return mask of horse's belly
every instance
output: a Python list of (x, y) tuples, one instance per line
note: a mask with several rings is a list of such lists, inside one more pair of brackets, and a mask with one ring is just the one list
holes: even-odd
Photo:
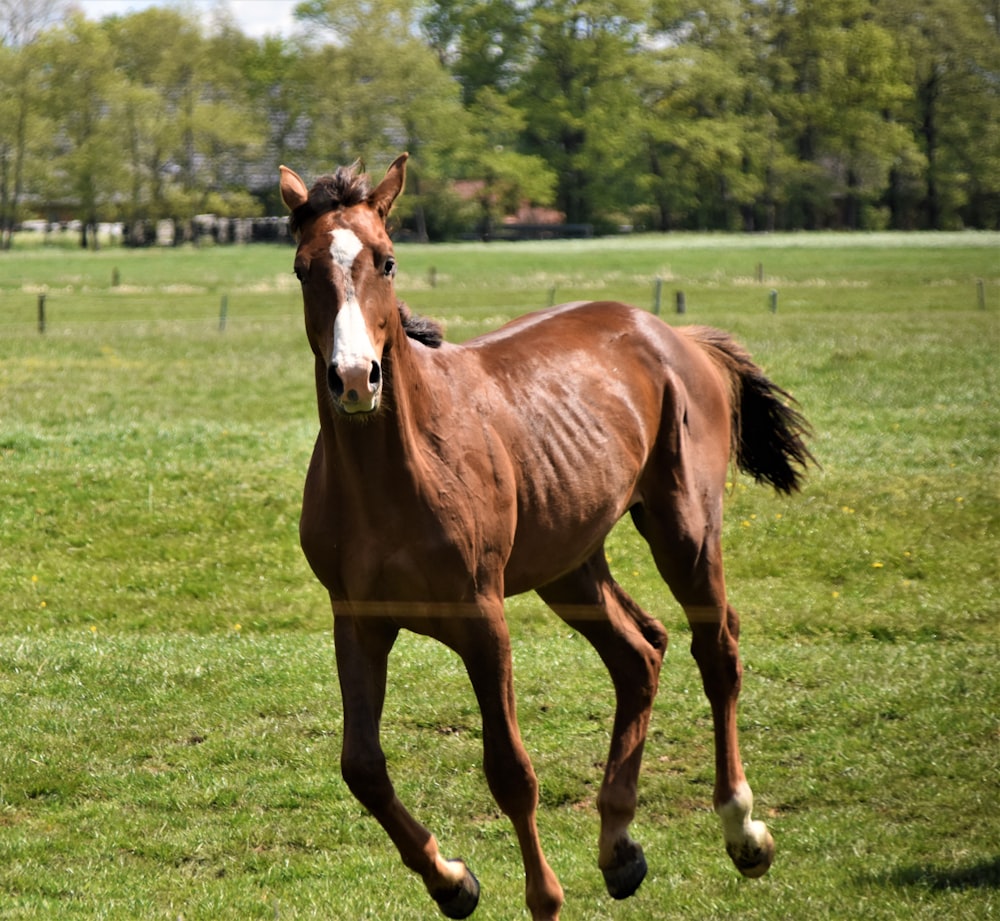
[(506, 592), (512, 594), (542, 586), (583, 562), (600, 546), (610, 529), (633, 503), (639, 500), (636, 490), (656, 437), (659, 403), (647, 378), (632, 390), (649, 390), (644, 400), (620, 385), (614, 393), (594, 394), (588, 399), (578, 399), (594, 381), (586, 379), (574, 386), (573, 378), (563, 379), (565, 398), (555, 401), (558, 410), (535, 414), (522, 425), (523, 436), (508, 445), (507, 451), (518, 482), (517, 515), (514, 542), (505, 575)]
[(565, 478), (537, 479), (520, 504), (513, 546), (505, 572), (506, 594), (515, 594), (544, 585), (581, 564), (599, 548), (614, 525), (636, 499), (634, 491), (639, 472), (637, 464), (618, 459), (610, 464), (598, 464), (586, 469), (574, 471), (571, 483)]

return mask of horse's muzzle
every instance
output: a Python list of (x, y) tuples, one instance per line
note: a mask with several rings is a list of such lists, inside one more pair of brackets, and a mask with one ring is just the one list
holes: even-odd
[(335, 400), (337, 406), (346, 413), (352, 414), (373, 412), (379, 405), (382, 386), (382, 375), (379, 361), (372, 360), (368, 365), (359, 362), (342, 365), (335, 361), (329, 365), (327, 375), (329, 389)]

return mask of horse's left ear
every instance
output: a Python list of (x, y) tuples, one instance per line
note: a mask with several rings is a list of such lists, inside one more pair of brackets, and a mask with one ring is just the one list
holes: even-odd
[(293, 211), (308, 200), (308, 191), (306, 185), (299, 175), (287, 167), (283, 165), (279, 167), (280, 173), (280, 191), (282, 199), (289, 211)]
[(405, 178), (405, 167), (408, 157), (408, 153), (402, 153), (389, 167), (383, 180), (371, 194), (368, 201), (384, 221), (388, 215), (396, 199), (403, 189)]

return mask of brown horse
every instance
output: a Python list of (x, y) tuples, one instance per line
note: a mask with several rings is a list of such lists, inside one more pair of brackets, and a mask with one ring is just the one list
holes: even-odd
[(376, 188), (355, 168), (341, 168), (309, 190), (298, 175), (282, 166), (280, 187), (298, 246), (293, 267), (301, 283), (309, 343), (314, 353), (320, 429), (305, 485), (300, 534), (307, 561), (330, 594), (344, 714), (342, 770), (349, 789), (377, 819), (448, 918), (466, 918), (478, 904), (479, 884), (462, 860), (443, 860), (432, 834), (412, 817), (393, 791), (379, 737), (389, 653), (401, 628), (435, 637), (456, 651), (464, 662), (482, 713), (485, 774), (496, 801), (514, 825), (524, 861), (527, 904), (533, 919), (558, 919), (564, 894), (542, 851), (536, 827), (538, 784), (517, 725), (504, 597), (532, 589), (593, 644), (609, 670), (616, 693), (616, 712), (607, 764), (597, 803), (601, 822), (597, 861), (613, 898), (634, 894), (647, 872), (642, 849), (630, 836), (643, 746), (667, 641), (666, 630), (626, 595), (609, 573), (603, 544), (614, 523), (628, 511), (692, 626), (692, 648), (713, 714), (716, 757), (714, 800), (728, 852), (743, 875), (760, 877), (771, 865), (775, 846), (764, 824), (751, 818), (752, 796), (738, 753), (736, 707), (741, 681), (737, 614), (727, 602), (720, 543), (724, 487), (730, 462), (784, 492), (796, 489), (809, 456), (804, 420), (743, 349), (723, 333), (705, 328), (672, 329), (650, 314), (615, 302), (573, 303), (534, 313), (460, 346), (442, 342), (440, 328), (411, 314), (394, 294), (395, 255), (384, 221), (404, 184), (406, 154), (396, 159)]

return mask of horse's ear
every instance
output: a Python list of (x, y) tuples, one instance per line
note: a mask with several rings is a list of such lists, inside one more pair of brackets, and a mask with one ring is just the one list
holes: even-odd
[(403, 153), (390, 165), (383, 180), (371, 194), (369, 198), (369, 203), (378, 213), (384, 221), (388, 215), (395, 200), (402, 191), (405, 179), (405, 167), (408, 157), (408, 153)]
[(280, 191), (283, 202), (290, 212), (308, 201), (308, 191), (306, 185), (299, 175), (283, 165), (279, 167), (280, 173)]

